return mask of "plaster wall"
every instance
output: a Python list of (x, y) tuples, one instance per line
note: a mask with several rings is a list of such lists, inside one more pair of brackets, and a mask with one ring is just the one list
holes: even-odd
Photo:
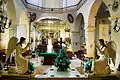
[(15, 11), (13, 0), (8, 0), (8, 2), (6, 6), (6, 12), (8, 16), (9, 17), (7, 18), (12, 20), (12, 24), (10, 28), (9, 29), (5, 29), (5, 32), (4, 33), (0, 33), (0, 50), (3, 49), (7, 49), (7, 46), (9, 39), (11, 36), (15, 31), (12, 31), (12, 33), (10, 33), (11, 30), (17, 26), (15, 26), (16, 24), (16, 9)]
[(59, 8), (59, 0), (45, 0), (44, 3), (44, 7), (51, 8)]
[[(120, 32), (116, 32), (118, 33), (114, 32), (113, 28), (114, 26), (114, 22), (116, 17), (120, 17), (120, 6), (119, 6), (117, 11), (113, 11), (112, 8), (111, 4), (112, 5), (114, 1), (115, 0), (103, 0), (104, 2), (108, 7), (110, 14), (111, 17), (109, 18), (111, 21), (111, 28), (112, 26), (111, 31), (111, 40), (115, 41), (115, 42), (117, 46), (116, 57), (116, 67), (117, 67), (120, 61), (120, 57), (119, 59), (120, 53)], [(120, 18), (119, 21), (117, 22), (120, 22)], [(117, 25), (120, 26), (120, 24)], [(111, 6), (108, 6), (109, 5)]]
[[(17, 36), (19, 36), (20, 37), (20, 35), (21, 35), (22, 38), (23, 36), (26, 37), (26, 41), (29, 41), (29, 20), (28, 17), (27, 17), (26, 12), (22, 12), (20, 16), (19, 27), (17, 27), (18, 29), (17, 30), (19, 30), (19, 28), (20, 28), (20, 32), (25, 32), (24, 34), (22, 33), (22, 35), (21, 34), (19, 35), (18, 33)], [(25, 29), (25, 31), (22, 31), (23, 29)], [(21, 25), (22, 29), (20, 28)], [(24, 35), (22, 36), (22, 35)], [(26, 32), (25, 31), (26, 31)]]

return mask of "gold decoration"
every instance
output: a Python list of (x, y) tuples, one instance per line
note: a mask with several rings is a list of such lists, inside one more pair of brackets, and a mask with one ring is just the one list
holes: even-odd
[(65, 28), (65, 32), (70, 32), (70, 29), (69, 28)]
[(71, 44), (71, 39), (69, 38), (65, 38), (66, 45), (67, 44)]

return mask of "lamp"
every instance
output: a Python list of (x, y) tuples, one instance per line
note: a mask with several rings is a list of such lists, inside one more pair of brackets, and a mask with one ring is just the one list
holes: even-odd
[(36, 13), (32, 12), (28, 12), (30, 13), (28, 14), (30, 19), (30, 23), (31, 22), (35, 21), (36, 17)]
[(118, 24), (118, 18), (115, 19), (115, 24), (113, 30), (114, 28), (114, 32), (119, 32), (120, 30), (120, 26), (116, 25)]
[(0, 33), (4, 33), (4, 29), (8, 29), (11, 25), (12, 24), (12, 20), (10, 19), (8, 19), (7, 15), (4, 10), (4, 5), (8, 2), (5, 0), (0, 0)]

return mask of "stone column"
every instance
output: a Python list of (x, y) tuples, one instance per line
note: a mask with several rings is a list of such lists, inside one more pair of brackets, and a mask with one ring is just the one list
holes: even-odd
[(34, 45), (33, 50), (35, 50), (36, 44), (36, 26), (34, 26), (34, 40), (33, 38)]
[(80, 32), (74, 31), (72, 31), (71, 34), (71, 48), (73, 52), (78, 51), (80, 48)]
[(16, 36), (17, 34), (17, 24), (12, 24), (10, 28), (9, 29), (9, 38), (11, 38), (13, 36), (18, 37)]
[(86, 39), (86, 43), (87, 53), (87, 57), (94, 57), (95, 49), (94, 40), (95, 42), (95, 27), (91, 26), (88, 26), (86, 29), (86, 35), (85, 33)]

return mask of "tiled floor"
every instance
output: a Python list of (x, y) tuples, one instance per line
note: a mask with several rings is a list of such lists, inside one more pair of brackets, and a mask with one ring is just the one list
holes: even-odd
[[(10, 80), (14, 80), (12, 79), (14, 78), (22, 80), (32, 78), (34, 78), (35, 74), (33, 75), (34, 74), (30, 75), (23, 75), (13, 74), (9, 74), (5, 72), (2, 74), (2, 78), (0, 80), (4, 80), (8, 80), (9, 77)], [(117, 74), (113, 72), (113, 73), (105, 75), (98, 75), (100, 76), (96, 75), (88, 74), (89, 75), (88, 80), (117, 80), (116, 75)], [(48, 69), (52, 67), (52, 65), (38, 65), (40, 66), (36, 66), (36, 74), (43, 74), (48, 72)], [(81, 66), (80, 65), (80, 63), (81, 61), (77, 59), (73, 60), (71, 60), (71, 64), (70, 67), (74, 67), (73, 68)], [(39, 64), (38, 62), (37, 64)], [(76, 78), (75, 80), (77, 80)], [(6, 78), (7, 78), (8, 79), (6, 79)], [(42, 80), (43, 80), (43, 79), (42, 78)], [(49, 78), (49, 80), (50, 80), (50, 79)], [(71, 78), (71, 80), (72, 80), (72, 79)], [(83, 78), (83, 80), (84, 80), (84, 79)]]

